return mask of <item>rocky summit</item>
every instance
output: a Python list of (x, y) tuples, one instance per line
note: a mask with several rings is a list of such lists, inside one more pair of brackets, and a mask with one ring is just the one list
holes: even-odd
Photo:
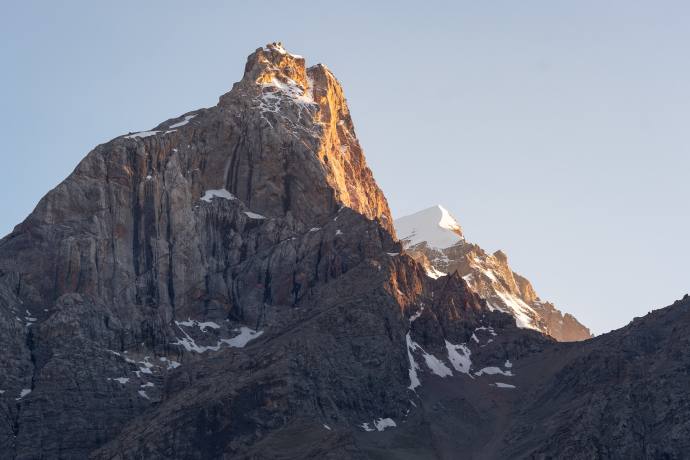
[(512, 270), (508, 265), (507, 255), (500, 250), (492, 254), (488, 254), (478, 245), (467, 242), (457, 221), (446, 209), (439, 205), (395, 220), (394, 225), (398, 236), (409, 254), (424, 267), (428, 275), (434, 278), (457, 271), (465, 280), (474, 292), (486, 300), (489, 308), (506, 312), (515, 317), (518, 326), (531, 328), (545, 333), (560, 341), (577, 341), (595, 337), (568, 312), (564, 315), (549, 302), (542, 301), (536, 294), (530, 282)]
[(457, 271), (431, 275), (397, 240), (388, 205), (366, 164), (340, 83), (323, 64), (306, 68), (305, 60), (273, 42), (249, 55), (243, 78), (212, 108), (194, 111), (166, 121), (148, 131), (120, 136), (90, 152), (64, 181), (42, 199), (30, 216), (0, 242), (0, 458), (13, 460), (304, 459), (498, 459), (683, 458), (690, 449), (690, 298), (652, 313), (617, 331), (586, 341), (562, 343), (538, 329), (517, 327), (515, 315), (504, 312)]

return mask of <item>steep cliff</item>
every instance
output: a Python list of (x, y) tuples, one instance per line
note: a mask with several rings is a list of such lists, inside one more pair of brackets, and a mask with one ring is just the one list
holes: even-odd
[(162, 123), (149, 131), (124, 135), (93, 149), (64, 182), (46, 195), (28, 218), (0, 242), (0, 392), (5, 402), (4, 423), (0, 424), (0, 448), (16, 450), (17, 458), (34, 458), (35, 453), (66, 452), (78, 458), (118, 433), (125, 422), (158, 402), (166, 376), (181, 363), (246, 343), (287, 314), (319, 284), (338, 277), (372, 257), (402, 252), (395, 240), (388, 204), (366, 165), (339, 83), (323, 65), (305, 69), (305, 59), (289, 54), (277, 43), (257, 49), (248, 59), (244, 77), (214, 108), (197, 110)]

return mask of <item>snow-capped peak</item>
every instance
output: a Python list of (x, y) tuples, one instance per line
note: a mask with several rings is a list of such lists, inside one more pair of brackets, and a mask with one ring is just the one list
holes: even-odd
[[(543, 302), (537, 297), (529, 281), (516, 273), (509, 267), (506, 254), (499, 250), (492, 254), (487, 254), (481, 247), (467, 242), (463, 236), (459, 225), (448, 211), (440, 205), (394, 220), (396, 234), (408, 252), (424, 269), (429, 276), (435, 278), (457, 271), (476, 294), (485, 299), (489, 308), (506, 312), (515, 317), (517, 326), (535, 329), (552, 335), (558, 340), (567, 341), (588, 339), (591, 335), (589, 331), (570, 315), (564, 315), (549, 303)], [(565, 323), (566, 318), (573, 318)]]
[(465, 242), (460, 226), (449, 212), (443, 206), (438, 205), (395, 220), (395, 228), (397, 236), (404, 243), (407, 248), (413, 248), (418, 244), (425, 242), (429, 247), (443, 249)]

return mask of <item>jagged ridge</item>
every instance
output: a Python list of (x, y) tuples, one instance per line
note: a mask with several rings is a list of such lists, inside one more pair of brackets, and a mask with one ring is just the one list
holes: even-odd
[(488, 254), (480, 247), (465, 240), (460, 226), (447, 210), (440, 206), (436, 206), (395, 220), (394, 224), (398, 235), (411, 256), (425, 267), (430, 276), (436, 277), (457, 271), (468, 283), (474, 292), (486, 299), (490, 308), (508, 312), (516, 317), (518, 326), (532, 328), (548, 334), (560, 341), (578, 341), (593, 337), (589, 330), (581, 324), (570, 314), (563, 315), (552, 303), (541, 301), (528, 280), (514, 272), (509, 266), (506, 254), (499, 250), (492, 254)]

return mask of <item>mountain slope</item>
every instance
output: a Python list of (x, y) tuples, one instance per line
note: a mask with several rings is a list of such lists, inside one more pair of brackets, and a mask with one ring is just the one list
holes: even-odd
[(452, 273), (457, 270), (475, 292), (487, 301), (490, 308), (507, 312), (516, 317), (518, 326), (531, 328), (548, 334), (560, 341), (578, 341), (593, 337), (589, 330), (582, 325), (570, 314), (563, 314), (550, 303), (541, 301), (528, 280), (514, 272), (508, 265), (507, 256), (500, 250), (488, 255), (478, 246), (467, 242), (462, 234), (461, 227), (450, 214), (440, 205), (395, 220), (394, 224), (398, 236), (412, 257), (425, 267), (430, 276), (440, 276), (445, 273)]
[(471, 374), (444, 378), (432, 375), (417, 392), (418, 400), (403, 424), (382, 433), (357, 433), (357, 439), (369, 458), (386, 459), (513, 459), (517, 460), (654, 459), (685, 459), (690, 448), (690, 375), (687, 364), (690, 360), (690, 296), (633, 321), (623, 328), (586, 341), (565, 343), (546, 340), (536, 332), (519, 328), (475, 330), (477, 341), (471, 340), (467, 345), (472, 360)]

